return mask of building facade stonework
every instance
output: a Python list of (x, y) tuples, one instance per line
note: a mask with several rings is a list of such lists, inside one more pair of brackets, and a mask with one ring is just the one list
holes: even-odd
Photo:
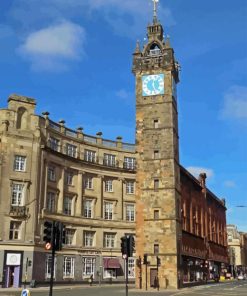
[[(45, 221), (62, 221), (66, 227), (66, 238), (62, 250), (56, 253), (55, 264), (55, 282), (79, 283), (88, 281), (92, 274), (95, 281), (124, 281), (127, 271), (129, 279), (136, 282), (136, 287), (144, 289), (155, 287), (175, 289), (193, 283), (205, 281), (222, 273), (228, 261), (227, 256), (225, 201), (216, 197), (206, 186), (206, 175), (202, 173), (198, 180), (182, 167), (179, 160), (178, 119), (176, 86), (179, 81), (179, 65), (174, 56), (174, 51), (168, 39), (164, 39), (162, 26), (155, 16), (153, 22), (147, 29), (148, 41), (142, 50), (138, 42), (133, 57), (132, 71), (136, 79), (136, 144), (123, 143), (121, 136), (114, 141), (103, 139), (101, 131), (95, 136), (86, 135), (81, 127), (76, 130), (67, 128), (64, 119), (57, 123), (51, 120), (48, 112), (44, 112), (41, 117), (35, 113), (36, 103), (34, 99), (18, 95), (10, 95), (6, 109), (0, 109), (0, 218), (3, 225), (0, 229), (0, 280), (3, 287), (18, 287), (24, 282), (34, 280), (41, 284), (49, 281), (51, 272), (51, 253), (44, 248), (43, 233)], [(120, 237), (131, 234), (135, 236), (136, 245), (134, 257), (128, 259), (128, 270), (125, 269), (120, 248)], [(147, 260), (145, 265), (144, 254)]]

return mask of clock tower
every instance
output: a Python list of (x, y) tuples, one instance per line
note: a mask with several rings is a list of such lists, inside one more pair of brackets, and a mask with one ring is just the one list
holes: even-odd
[(136, 256), (139, 258), (136, 271), (136, 287), (144, 289), (159, 285), (160, 288), (179, 288), (180, 269), (180, 265), (181, 228), (180, 219), (180, 177), (178, 131), (177, 99), (176, 94), (176, 86), (179, 81), (179, 66), (174, 57), (174, 51), (170, 44), (169, 39), (165, 39), (163, 33), (163, 27), (157, 19), (156, 10), (157, 0), (154, 0), (154, 14), (152, 24), (147, 26), (147, 41), (142, 50), (138, 41), (133, 57), (133, 66), (132, 70), (136, 79), (136, 147), (137, 151), (136, 202)]

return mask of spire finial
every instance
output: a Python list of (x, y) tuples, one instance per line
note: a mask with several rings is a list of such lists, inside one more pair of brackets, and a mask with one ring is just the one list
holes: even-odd
[(152, 0), (154, 4), (153, 15), (153, 23), (156, 23), (157, 21), (157, 5), (159, 1), (160, 0)]

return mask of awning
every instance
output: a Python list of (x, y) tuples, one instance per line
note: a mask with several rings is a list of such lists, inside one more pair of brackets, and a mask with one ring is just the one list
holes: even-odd
[(103, 265), (105, 269), (117, 269), (121, 267), (119, 261), (119, 259), (117, 258), (111, 257), (107, 257), (109, 258), (103, 258)]

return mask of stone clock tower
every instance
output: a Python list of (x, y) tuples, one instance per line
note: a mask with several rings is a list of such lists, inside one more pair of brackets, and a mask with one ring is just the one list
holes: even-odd
[[(133, 57), (133, 66), (132, 70), (136, 78), (136, 138), (137, 156), (136, 221), (136, 256), (141, 258), (141, 264), (137, 263), (136, 286), (148, 289), (158, 283), (161, 288), (179, 288), (179, 282), (180, 251), (181, 241), (180, 208), (180, 177), (178, 131), (178, 124), (176, 86), (179, 80), (178, 74), (178, 64), (175, 59), (173, 50), (170, 45), (169, 40), (164, 39), (162, 26), (156, 18), (156, 5), (158, 1), (154, 0), (154, 12), (153, 23), (147, 27), (147, 43), (142, 50), (138, 42)], [(147, 258), (148, 264), (143, 264), (143, 257)], [(160, 264), (157, 269), (157, 257)]]

